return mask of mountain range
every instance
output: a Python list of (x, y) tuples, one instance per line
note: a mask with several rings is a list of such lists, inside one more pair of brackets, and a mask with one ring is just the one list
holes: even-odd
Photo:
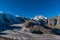
[[(50, 24), (48, 24), (49, 19), (47, 17), (41, 15), (38, 15), (31, 19), (27, 17), (21, 17), (21, 16), (13, 16), (13, 15), (4, 12), (0, 12), (0, 25), (4, 26), (5, 25), (7, 26), (8, 25), (9, 26), (9, 25), (13, 25), (13, 24), (24, 24), (26, 26), (26, 28), (30, 28), (33, 29), (34, 27), (38, 27), (36, 29), (39, 29), (40, 30), (39, 28), (42, 26), (42, 28), (43, 28), (47, 30), (49, 29), (49, 30), (53, 30), (53, 27), (48, 27), (48, 25), (50, 25)], [(55, 20), (58, 20), (54, 18), (51, 18), (51, 22), (52, 20), (55, 21), (55, 24), (54, 24), (54, 22), (52, 22), (54, 25), (57, 24)], [(53, 19), (54, 19), (54, 20)], [(52, 24), (51, 25), (52, 25)], [(39, 27), (39, 28), (38, 28)], [(55, 29), (55, 28), (54, 28)], [(58, 28), (57, 29), (58, 29)], [(34, 30), (35, 30), (35, 29)]]
[[(11, 34), (11, 30), (12, 31), (16, 31), (18, 33), (19, 31), (19, 33), (23, 32), (35, 34), (47, 34), (60, 35), (60, 25), (59, 27), (60, 23), (60, 16), (59, 16), (48, 18), (42, 15), (38, 15), (31, 19), (31, 18), (19, 16), (16, 15), (16, 16), (9, 14), (5, 12), (0, 12), (0, 36), (6, 34), (4, 33)], [(16, 33), (14, 33), (14, 34), (15, 34)], [(13, 35), (11, 35), (11, 36), (12, 36)], [(5, 37), (5, 36), (4, 35), (4, 37)], [(12, 32), (12, 33), (13, 33), (13, 32)]]

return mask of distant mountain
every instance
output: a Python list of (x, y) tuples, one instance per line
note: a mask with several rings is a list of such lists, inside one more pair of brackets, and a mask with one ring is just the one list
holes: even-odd
[(47, 19), (47, 17), (40, 15), (38, 15), (34, 17), (33, 20), (45, 19)]
[(4, 23), (8, 24), (17, 23), (22, 22), (20, 21), (19, 20), (17, 17), (10, 14), (4, 12), (0, 12), (0, 23)]

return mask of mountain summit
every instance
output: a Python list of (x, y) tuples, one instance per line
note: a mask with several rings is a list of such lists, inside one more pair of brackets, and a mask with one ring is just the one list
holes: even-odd
[(33, 20), (45, 19), (46, 19), (48, 18), (42, 15), (38, 15), (34, 17)]

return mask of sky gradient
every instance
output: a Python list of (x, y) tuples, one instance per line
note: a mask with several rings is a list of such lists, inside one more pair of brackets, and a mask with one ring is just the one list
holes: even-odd
[(29, 17), (34, 17), (36, 15), (43, 15), (47, 17), (56, 16), (60, 14), (60, 0), (0, 0), (0, 11), (2, 11), (15, 15), (17, 15)]

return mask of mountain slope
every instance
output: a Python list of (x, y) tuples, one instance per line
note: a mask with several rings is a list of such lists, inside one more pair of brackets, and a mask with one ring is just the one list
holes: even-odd
[(10, 14), (4, 13), (6, 12), (1, 12), (0, 15), (0, 23), (12, 24), (13, 23), (19, 23), (20, 22), (17, 17), (14, 16)]

